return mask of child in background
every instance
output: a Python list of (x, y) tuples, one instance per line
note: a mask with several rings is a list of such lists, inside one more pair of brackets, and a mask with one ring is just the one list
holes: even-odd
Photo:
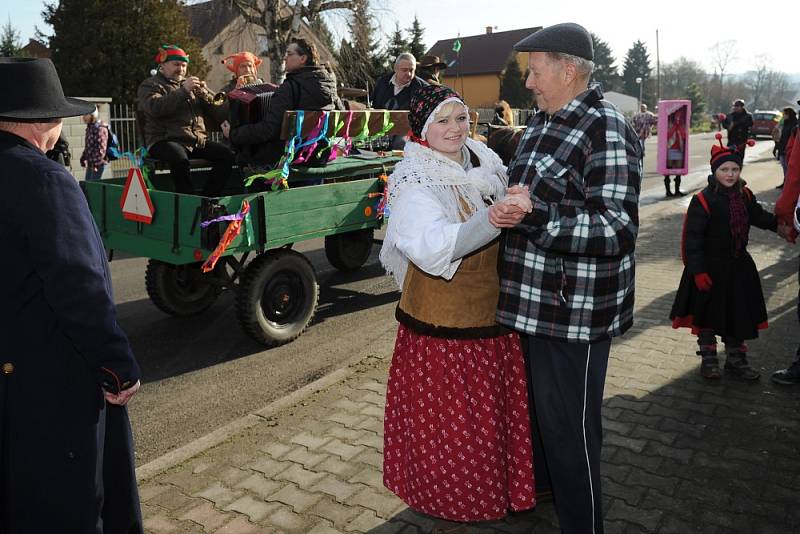
[(719, 146), (713, 145), (711, 151), (711, 173), (708, 186), (692, 198), (685, 218), (682, 251), (685, 266), (670, 316), (673, 321), (673, 328), (690, 327), (698, 337), (699, 354), (702, 358), (700, 370), (705, 379), (719, 379), (721, 375), (717, 356), (716, 335), (722, 336), (727, 356), (724, 369), (734, 376), (747, 380), (757, 380), (761, 374), (747, 362), (745, 340), (757, 338), (759, 330), (767, 327), (767, 314), (757, 268), (746, 248), (751, 224), (766, 230), (777, 231), (776, 216), (762, 208), (741, 177), (742, 153), (734, 147), (724, 147), (718, 132)]

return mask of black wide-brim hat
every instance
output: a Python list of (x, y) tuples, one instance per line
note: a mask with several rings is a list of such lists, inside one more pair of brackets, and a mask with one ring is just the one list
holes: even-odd
[(84, 100), (64, 96), (63, 89), (55, 67), (50, 59), (14, 58), (0, 58), (0, 119), (10, 121), (33, 121), (41, 119), (53, 119), (91, 114), (95, 109), (95, 104)]
[(418, 61), (418, 66), (424, 68), (436, 68), (445, 69), (449, 66), (437, 56), (433, 55), (425, 55)]

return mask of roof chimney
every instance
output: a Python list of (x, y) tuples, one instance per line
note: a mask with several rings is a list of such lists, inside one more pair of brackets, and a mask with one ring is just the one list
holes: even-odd
[(492, 34), (493, 31), (493, 27), (491, 26), (486, 26), (486, 34)]

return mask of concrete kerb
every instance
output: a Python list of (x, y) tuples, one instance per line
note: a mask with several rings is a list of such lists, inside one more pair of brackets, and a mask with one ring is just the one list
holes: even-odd
[(345, 367), (336, 370), (307, 385), (272, 402), (267, 405), (181, 447), (165, 454), (137, 468), (136, 473), (137, 483), (143, 483), (165, 471), (182, 463), (205, 451), (222, 443), (231, 437), (257, 425), (282, 410), (291, 407), (317, 392), (321, 391), (349, 377), (355, 372), (354, 366), (371, 357), (367, 355), (360, 355), (347, 361)]

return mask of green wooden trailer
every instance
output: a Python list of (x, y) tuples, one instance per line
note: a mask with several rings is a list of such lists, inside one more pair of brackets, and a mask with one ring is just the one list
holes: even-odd
[[(399, 155), (385, 155), (374, 158), (341, 157), (324, 166), (293, 168), (288, 178), (289, 189), (237, 194), (213, 198), (172, 192), (168, 175), (151, 175), (152, 188), (147, 189), (154, 211), (150, 224), (125, 218), (121, 205), (126, 179), (120, 178), (82, 183), (88, 203), (110, 256), (116, 251), (149, 258), (145, 274), (147, 294), (158, 309), (175, 316), (193, 316), (209, 308), (223, 290), (236, 289), (236, 313), (241, 326), (251, 338), (269, 347), (289, 342), (301, 334), (312, 320), (318, 301), (319, 289), (315, 271), (305, 256), (291, 248), (292, 244), (308, 239), (324, 238), (326, 257), (335, 268), (344, 271), (356, 271), (368, 260), (372, 247), (374, 230), (380, 228), (382, 219), (376, 208), (386, 184), (381, 176), (389, 173), (400, 159)], [(202, 227), (201, 222), (239, 213), (245, 200), (249, 203), (249, 214), (243, 221), (242, 230), (223, 252), (212, 271), (203, 273), (201, 267), (218, 245), (231, 221), (221, 221)], [(293, 187), (298, 184), (321, 180), (321, 185)], [(398, 120), (400, 130), (406, 122), (403, 114)], [(312, 114), (306, 121), (316, 120)]]

